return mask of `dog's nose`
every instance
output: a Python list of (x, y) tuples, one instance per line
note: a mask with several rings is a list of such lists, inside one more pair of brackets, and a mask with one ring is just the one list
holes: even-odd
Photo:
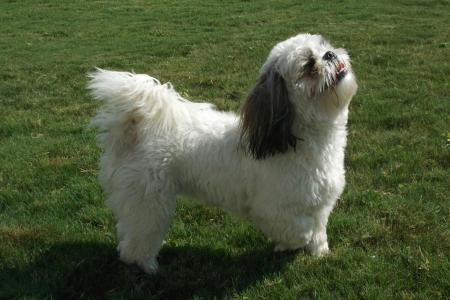
[(328, 51), (324, 54), (323, 59), (329, 61), (337, 58), (337, 57), (332, 51)]

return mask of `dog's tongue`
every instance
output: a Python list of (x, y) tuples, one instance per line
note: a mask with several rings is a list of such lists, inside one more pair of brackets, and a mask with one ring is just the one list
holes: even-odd
[(338, 62), (340, 63), (337, 65), (337, 73), (338, 73), (345, 69), (345, 65), (341, 62)]

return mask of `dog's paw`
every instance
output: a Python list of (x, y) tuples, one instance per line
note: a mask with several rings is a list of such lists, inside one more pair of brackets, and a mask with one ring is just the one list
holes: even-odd
[(274, 248), (273, 252), (282, 252), (286, 250), (286, 247), (280, 244), (277, 244)]
[(121, 241), (118, 246), (120, 260), (129, 265), (135, 264), (145, 272), (149, 274), (153, 274), (157, 272), (158, 268), (158, 264), (156, 258), (157, 257), (152, 257), (148, 255), (144, 255), (135, 252), (136, 248), (131, 247), (129, 243), (124, 241)]
[(274, 248), (273, 252), (278, 253), (278, 252), (293, 251), (299, 248), (295, 248), (279, 243), (281, 244), (277, 244)]
[(311, 255), (320, 257), (325, 255), (329, 253), (330, 252), (327, 241), (318, 245), (312, 245), (308, 247), (311, 254)]
[(136, 263), (145, 273), (150, 274), (155, 274), (158, 270), (159, 265), (156, 259), (149, 259), (151, 260), (146, 259), (148, 260), (137, 261)]

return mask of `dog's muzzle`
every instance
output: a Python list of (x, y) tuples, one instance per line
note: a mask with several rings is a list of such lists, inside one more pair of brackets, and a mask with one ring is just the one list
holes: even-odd
[(338, 84), (347, 74), (347, 69), (346, 71), (345, 66), (342, 62), (338, 61), (338, 57), (337, 56), (334, 52), (330, 51), (328, 51), (323, 55), (322, 59), (329, 62), (333, 63), (336, 67), (336, 79), (335, 84)]

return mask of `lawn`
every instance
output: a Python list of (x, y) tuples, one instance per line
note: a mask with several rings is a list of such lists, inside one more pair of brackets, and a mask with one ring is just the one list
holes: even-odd
[[(297, 299), (301, 298), (402, 299), (448, 299), (450, 295), (450, 199), (449, 182), (450, 146), (446, 140), (450, 128), (450, 63), (450, 2), (445, 0), (362, 1), (354, 0), (329, 1), (26, 1), (0, 1), (0, 299), (186, 299)], [(351, 105), (346, 156), (347, 187), (330, 219), (328, 230), (331, 254), (323, 258), (312, 257), (301, 251), (279, 255), (272, 252), (273, 244), (249, 223), (219, 210), (201, 206), (193, 199), (180, 199), (175, 218), (159, 258), (162, 270), (155, 276), (146, 275), (135, 267), (122, 264), (117, 258), (114, 219), (104, 204), (104, 196), (96, 180), (100, 152), (95, 143), (95, 132), (86, 127), (99, 105), (86, 92), (86, 74), (96, 66), (151, 74), (164, 82), (171, 81), (182, 95), (190, 99), (205, 99), (226, 110), (238, 110), (255, 80), (259, 69), (274, 44), (300, 32), (321, 33), (335, 45), (349, 49), (359, 84), (359, 90)]]

